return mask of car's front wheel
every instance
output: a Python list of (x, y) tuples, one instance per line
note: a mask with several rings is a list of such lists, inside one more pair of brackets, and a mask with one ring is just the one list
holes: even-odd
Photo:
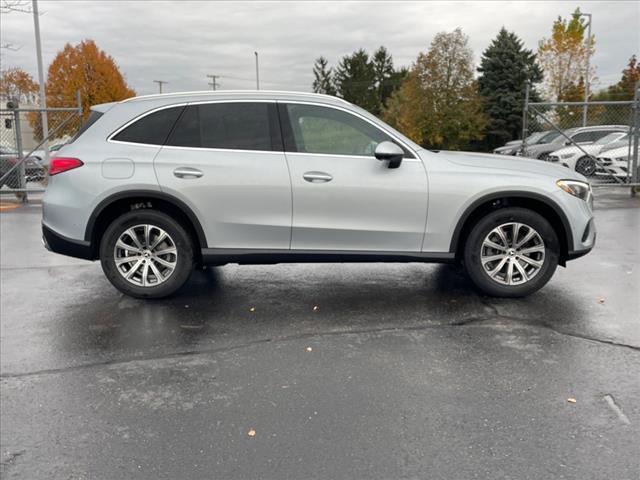
[(510, 207), (494, 211), (478, 221), (471, 230), (464, 247), (464, 261), (467, 272), (474, 283), (481, 291), (490, 295), (505, 297), (520, 297), (528, 295), (538, 290), (548, 282), (557, 267), (559, 256), (558, 236), (549, 222), (541, 215), (531, 210), (517, 207)]
[(138, 298), (158, 298), (170, 295), (180, 288), (190, 276), (194, 266), (194, 255), (192, 242), (190, 236), (180, 223), (168, 215), (157, 211), (141, 209), (129, 212), (115, 219), (107, 229), (102, 238), (100, 248), (100, 257), (103, 270), (110, 282), (123, 293)]
[(577, 172), (585, 176), (589, 177), (594, 175), (597, 167), (596, 162), (592, 157), (584, 156), (577, 160), (575, 168), (576, 172)]

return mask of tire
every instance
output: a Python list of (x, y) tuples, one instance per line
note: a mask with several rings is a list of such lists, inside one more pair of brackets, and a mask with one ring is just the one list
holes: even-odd
[[(491, 296), (504, 297), (523, 297), (535, 292), (546, 284), (554, 273), (558, 263), (560, 249), (557, 234), (546, 219), (532, 210), (516, 207), (510, 207), (493, 211), (482, 218), (472, 227), (464, 247), (464, 262), (468, 275), (479, 290)], [(517, 229), (517, 241), (515, 246), (512, 239), (514, 228), (513, 224), (521, 224)], [(529, 241), (524, 241), (531, 231), (535, 232)], [(487, 240), (502, 249), (490, 247)], [(513, 274), (509, 278), (510, 268)], [(503, 237), (497, 231), (502, 231)]]
[(113, 221), (106, 230), (100, 242), (100, 258), (103, 271), (111, 283), (124, 294), (137, 298), (159, 298), (168, 296), (176, 292), (188, 279), (194, 269), (194, 249), (192, 240), (182, 225), (170, 216), (158, 211), (141, 209), (126, 213)]
[(576, 161), (575, 171), (585, 176), (586, 177), (590, 177), (594, 175), (597, 167), (595, 160), (592, 158), (587, 156), (583, 156)]

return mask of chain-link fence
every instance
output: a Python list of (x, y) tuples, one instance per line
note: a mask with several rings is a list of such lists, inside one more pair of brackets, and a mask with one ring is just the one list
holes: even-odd
[(585, 175), (594, 186), (637, 186), (639, 182), (638, 146), (640, 134), (640, 103), (639, 92), (634, 101), (551, 102), (533, 102), (525, 101), (523, 116), (523, 141), (518, 153), (523, 156), (557, 164)]
[(49, 161), (59, 148), (76, 133), (82, 123), (82, 112), (80, 107), (42, 109), (37, 107), (19, 105), (17, 101), (5, 98), (0, 100), (5, 108), (0, 108), (0, 194), (12, 194), (26, 201), (28, 193), (43, 191), (46, 185)]

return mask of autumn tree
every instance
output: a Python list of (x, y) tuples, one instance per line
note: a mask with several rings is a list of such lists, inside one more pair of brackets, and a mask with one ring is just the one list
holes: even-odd
[(482, 139), (487, 120), (483, 112), (482, 101), (474, 75), (473, 54), (468, 45), (468, 39), (459, 28), (450, 33), (442, 32), (436, 35), (427, 53), (420, 53), (399, 90), (392, 95), (388, 102), (384, 112), (385, 119), (417, 143), (434, 148), (459, 149), (467, 147), (474, 141)]
[(314, 93), (318, 93), (330, 95), (335, 95), (336, 92), (333, 83), (332, 75), (333, 71), (332, 67), (328, 67), (328, 62), (326, 58), (322, 56), (316, 59), (313, 69), (314, 79), (312, 87)]
[(0, 72), (0, 96), (7, 99), (12, 98), (16, 98), (23, 103), (27, 102), (31, 96), (37, 94), (39, 87), (30, 74), (19, 68), (11, 68)]
[(489, 123), (486, 133), (485, 145), (486, 149), (492, 149), (520, 136), (522, 131), (522, 112), (527, 84), (531, 86), (529, 97), (530, 101), (539, 101), (539, 95), (534, 85), (543, 79), (543, 73), (536, 60), (536, 56), (531, 50), (525, 49), (522, 41), (517, 35), (502, 28), (496, 37), (483, 53), (478, 71), (480, 75), (478, 79), (479, 90), (484, 99), (484, 109), (489, 119)]
[[(47, 101), (48, 107), (74, 107), (77, 103), (76, 91), (80, 91), (83, 115), (87, 119), (91, 105), (122, 100), (134, 96), (136, 92), (128, 86), (114, 59), (103, 51), (99, 49), (93, 40), (85, 40), (76, 45), (66, 44), (62, 51), (58, 53), (49, 67), (46, 88)], [(78, 125), (72, 125), (64, 129), (65, 133), (71, 132)], [(55, 128), (55, 124), (50, 126), (50, 130)]]
[[(560, 101), (574, 101), (581, 77), (584, 84), (588, 56), (593, 55), (595, 42), (593, 35), (587, 39), (585, 33), (587, 25), (581, 16), (580, 9), (576, 9), (569, 20), (560, 17), (553, 23), (551, 36), (540, 41), (538, 51), (539, 61), (544, 71), (544, 84), (545, 92), (550, 99)], [(595, 69), (591, 68), (588, 73), (589, 81), (593, 80)]]
[(615, 84), (610, 86), (605, 90), (599, 93), (596, 97), (599, 100), (618, 100), (622, 101), (627, 100), (634, 100), (635, 90), (640, 81), (640, 61), (639, 63), (635, 54), (629, 58), (626, 68), (622, 70), (622, 75), (620, 80)]

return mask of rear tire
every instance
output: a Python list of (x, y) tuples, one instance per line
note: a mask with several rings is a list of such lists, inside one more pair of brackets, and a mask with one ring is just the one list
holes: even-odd
[(123, 293), (136, 298), (159, 298), (168, 296), (176, 292), (188, 279), (194, 269), (194, 249), (192, 240), (183, 226), (169, 215), (153, 210), (140, 209), (126, 213), (113, 221), (103, 235), (100, 245), (100, 258), (103, 271), (111, 283)]
[(464, 247), (464, 261), (467, 272), (474, 284), (483, 292), (489, 295), (501, 297), (523, 297), (536, 291), (547, 283), (557, 267), (560, 249), (557, 234), (546, 219), (534, 211), (517, 207), (510, 207), (494, 211), (478, 221), (471, 230)]

